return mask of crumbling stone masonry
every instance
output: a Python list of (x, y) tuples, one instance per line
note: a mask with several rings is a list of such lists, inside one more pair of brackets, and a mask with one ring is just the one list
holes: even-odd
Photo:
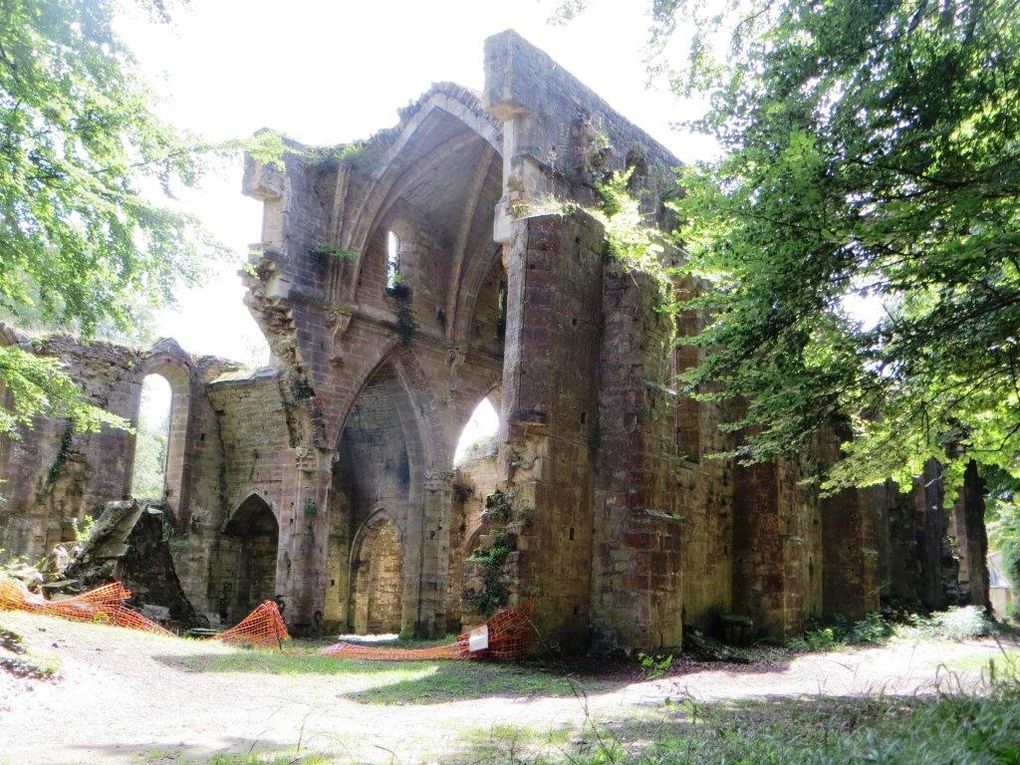
[[(219, 359), (193, 358), (167, 340), (145, 353), (100, 343), (83, 348), (65, 337), (36, 341), (36, 352), (61, 356), (92, 399), (133, 421), (142, 377), (164, 374), (175, 391), (166, 486), (177, 574), (195, 609), (210, 620), (233, 620), (261, 599), (280, 596), (291, 628), (438, 634), (482, 618), (481, 610), (529, 598), (543, 649), (650, 650), (679, 647), (684, 624), (715, 631), (726, 614), (749, 617), (757, 631), (779, 638), (801, 630), (808, 616), (859, 615), (878, 607), (881, 595), (936, 605), (985, 598), (979, 478), (973, 475), (953, 512), (943, 510), (941, 482), (922, 477), (911, 495), (890, 484), (822, 500), (802, 480), (836, 455), (836, 436), (819, 435), (817, 447), (796, 460), (746, 467), (705, 456), (731, 445), (717, 426), (733, 412), (677, 394), (677, 376), (699, 360), (696, 347), (675, 346), (654, 277), (607, 257), (602, 225), (585, 212), (609, 171), (631, 168), (630, 186), (650, 221), (670, 226), (663, 201), (674, 190), (676, 157), (511, 30), (486, 41), (484, 92), (439, 83), (400, 113), (400, 123), (362, 144), (313, 150), (292, 143), (280, 166), (247, 161), (243, 190), (265, 204), (261, 241), (251, 252), (246, 303), (268, 338), (275, 367), (250, 373)], [(41, 421), (19, 441), (0, 444), (4, 505), (0, 513), (0, 547), (35, 557), (69, 536), (70, 522), (128, 494), (134, 437), (118, 430), (85, 437), (57, 421)], [(498, 449), (458, 468), (452, 459), (458, 437), (475, 406), (487, 396), (500, 410)], [(693, 309), (675, 317), (681, 335), (695, 334), (707, 318)], [(580, 204), (564, 214), (533, 214), (548, 197)], [(28, 342), (8, 332), (5, 342)]]

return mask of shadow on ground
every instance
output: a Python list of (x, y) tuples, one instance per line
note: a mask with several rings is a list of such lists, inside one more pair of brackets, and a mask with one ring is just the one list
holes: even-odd
[(225, 738), (222, 746), (214, 748), (189, 744), (139, 743), (80, 745), (74, 748), (82, 752), (81, 759), (71, 761), (75, 763), (122, 762), (137, 765), (315, 765), (334, 761), (331, 757), (322, 753), (305, 750), (298, 752), (293, 744), (284, 744), (268, 741), (254, 741), (237, 738)]
[(708, 762), (808, 764), (839, 762), (887, 762), (933, 765), (945, 763), (1020, 763), (1020, 748), (1015, 733), (1020, 717), (1020, 686), (1014, 681), (989, 686), (979, 693), (944, 692), (924, 695), (775, 697), (731, 702), (701, 703), (676, 699), (653, 708), (628, 710), (619, 716), (603, 715), (588, 717), (578, 727), (543, 730), (523, 726), (501, 725), (469, 732), (438, 761), (443, 764), (495, 765), (508, 762), (585, 765), (598, 763), (683, 765)]
[(157, 655), (154, 660), (176, 670), (197, 673), (244, 673), (278, 675), (306, 674), (357, 678), (378, 677), (371, 687), (342, 688), (338, 687), (342, 697), (362, 704), (426, 704), (493, 697), (517, 698), (539, 696), (557, 697), (605, 691), (633, 681), (634, 676), (592, 676), (585, 673), (571, 672), (569, 668), (535, 664), (498, 664), (474, 661), (390, 662), (339, 659), (304, 653), (286, 653), (253, 650), (228, 653)]

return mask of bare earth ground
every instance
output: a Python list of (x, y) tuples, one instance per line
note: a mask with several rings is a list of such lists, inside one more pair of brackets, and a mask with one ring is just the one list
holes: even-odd
[(73, 623), (48, 617), (2, 611), (0, 624), (21, 634), (30, 650), (56, 658), (59, 677), (48, 681), (18, 679), (0, 670), (0, 763), (11, 765), (30, 763), (200, 763), (219, 753), (315, 751), (335, 763), (473, 763), (478, 741), (495, 731), (519, 730), (552, 746), (566, 742), (586, 725), (611, 723), (633, 718), (662, 706), (666, 699), (720, 700), (828, 695), (925, 693), (947, 683), (967, 687), (979, 682), (988, 662), (1002, 651), (995, 641), (896, 643), (883, 647), (798, 656), (782, 652), (752, 666), (684, 663), (678, 672), (652, 682), (634, 676), (569, 676), (536, 668), (512, 668), (469, 662), (396, 664), (345, 662), (303, 655), (296, 658), (230, 647), (214, 642), (159, 637), (112, 627)]

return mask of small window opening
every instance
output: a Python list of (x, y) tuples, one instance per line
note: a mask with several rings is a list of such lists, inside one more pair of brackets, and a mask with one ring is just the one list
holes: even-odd
[(502, 340), (505, 338), (507, 315), (507, 303), (508, 297), (506, 281), (501, 281), (499, 286), (498, 299), (497, 337), (497, 339)]
[(472, 414), (470, 419), (462, 431), (455, 450), (454, 465), (460, 465), (471, 459), (490, 456), (494, 458), (497, 447), (497, 439), (499, 427), (499, 416), (491, 400), (487, 396), (476, 407)]
[(400, 255), (400, 241), (397, 235), (393, 231), (389, 231), (387, 237), (387, 278), (386, 287), (391, 290), (397, 287), (401, 282), (399, 255)]
[(574, 527), (569, 527), (568, 532), (568, 539), (572, 541), (575, 539), (575, 531)]

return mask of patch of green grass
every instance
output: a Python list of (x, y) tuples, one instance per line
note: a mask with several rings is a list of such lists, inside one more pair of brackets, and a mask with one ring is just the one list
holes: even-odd
[(830, 651), (856, 645), (880, 645), (891, 639), (918, 640), (945, 640), (960, 641), (994, 634), (998, 628), (985, 614), (983, 610), (975, 606), (955, 607), (925, 616), (913, 613), (901, 613), (896, 615), (896, 619), (872, 611), (859, 621), (837, 618), (824, 623), (811, 623), (803, 634), (787, 642), (786, 647), (798, 651)]
[[(903, 765), (942, 765), (946, 763), (1017, 765), (1020, 761), (1020, 685), (999, 683), (985, 695), (947, 694), (907, 697), (828, 697), (797, 699), (779, 699), (731, 704), (682, 703), (656, 717), (595, 725), (563, 759), (577, 765), (695, 765), (702, 762), (729, 765), (820, 765), (824, 763), (899, 763)], [(557, 762), (547, 757), (536, 762)]]
[(493, 664), (470, 661), (436, 662), (434, 672), (348, 694), (351, 700), (372, 704), (409, 704), (438, 703), (457, 700), (495, 696), (519, 697), (524, 696), (566, 696), (575, 693), (573, 681), (562, 675), (526, 665)]
[(216, 754), (210, 760), (208, 765), (326, 765), (329, 761), (325, 755), (317, 754), (298, 755), (300, 754), (274, 755), (249, 754)]
[(439, 762), (450, 765), (470, 762), (476, 765), (502, 765), (506, 763), (532, 764), (563, 761), (569, 751), (569, 743), (575, 729), (569, 727), (560, 727), (544, 730), (529, 726), (502, 724), (470, 731), (464, 736), (465, 748), (451, 753)]
[(278, 675), (311, 674), (358, 677), (373, 676), (371, 686), (348, 689), (347, 697), (358, 702), (372, 704), (417, 704), (496, 696), (560, 696), (573, 694), (571, 682), (562, 672), (550, 671), (538, 665), (513, 665), (466, 661), (399, 662), (344, 659), (316, 655), (305, 651), (283, 653), (259, 649), (240, 649), (229, 653), (163, 655), (154, 657), (157, 661), (189, 672), (249, 673)]
[(1016, 648), (1001, 647), (992, 652), (986, 650), (976, 653), (939, 662), (939, 666), (951, 672), (960, 672), (976, 670), (984, 670), (985, 675), (989, 677), (1011, 680), (1020, 680), (1020, 649)]
[(59, 667), (59, 659), (53, 652), (26, 647), (21, 634), (0, 626), (0, 669), (20, 678), (39, 680), (49, 679), (57, 674)]
[(158, 661), (187, 671), (204, 672), (274, 674), (282, 675), (299, 674), (342, 675), (388, 674), (403, 675), (434, 671), (436, 662), (388, 662), (341, 659), (304, 652), (282, 652), (259, 649), (239, 649), (229, 653), (163, 655), (154, 657)]

